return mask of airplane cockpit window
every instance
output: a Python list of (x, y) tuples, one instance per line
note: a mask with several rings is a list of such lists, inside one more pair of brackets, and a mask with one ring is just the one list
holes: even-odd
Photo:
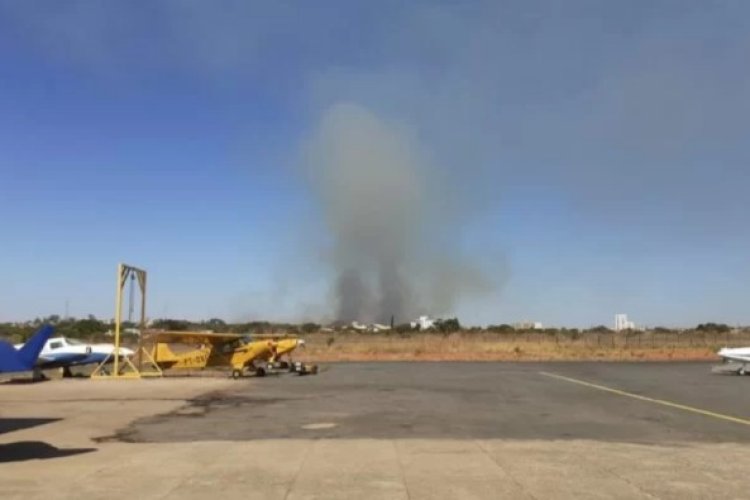
[(63, 347), (63, 342), (61, 341), (50, 342), (50, 349), (58, 349)]

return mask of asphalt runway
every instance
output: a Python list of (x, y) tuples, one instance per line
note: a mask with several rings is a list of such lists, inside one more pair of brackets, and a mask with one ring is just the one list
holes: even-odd
[(33, 384), (0, 385), (0, 498), (13, 500), (142, 498), (190, 500), (216, 496), (254, 500), (367, 499), (429, 500), (480, 499), (664, 499), (747, 498), (747, 456), (750, 433), (750, 377), (712, 375), (709, 363), (355, 363), (326, 365), (319, 376), (300, 377), (289, 375), (234, 381), (228, 378), (198, 377), (114, 381), (70, 379)]
[(303, 377), (284, 375), (238, 381), (230, 387), (196, 397), (172, 412), (138, 419), (108, 439), (130, 442), (246, 441), (268, 439), (471, 439), (538, 440), (585, 440), (645, 444), (696, 443), (746, 443), (750, 441), (750, 377), (711, 374), (710, 363), (606, 363), (602, 362), (534, 363), (343, 363), (327, 365), (320, 375)]

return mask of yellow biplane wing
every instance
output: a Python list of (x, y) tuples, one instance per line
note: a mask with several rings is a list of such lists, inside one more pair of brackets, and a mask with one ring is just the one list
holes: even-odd
[(284, 333), (282, 334), (249, 334), (255, 340), (259, 340), (268, 339), (272, 340), (287, 339), (295, 339), (299, 336), (295, 334)]
[(245, 338), (242, 334), (203, 332), (173, 331), (153, 331), (147, 333), (147, 339), (152, 342), (159, 343), (199, 344), (203, 345), (208, 344), (216, 346), (221, 345)]

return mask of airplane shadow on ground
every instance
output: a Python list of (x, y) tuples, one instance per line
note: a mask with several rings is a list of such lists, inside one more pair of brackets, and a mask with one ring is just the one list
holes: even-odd
[(0, 385), (12, 385), (35, 384), (45, 382), (49, 380), (49, 377), (43, 376), (40, 378), (34, 378), (31, 376), (24, 376), (22, 377), (5, 378), (0, 381)]
[(61, 420), (60, 418), (0, 418), (0, 434), (7, 433), (51, 423)]
[(45, 459), (58, 458), (86, 453), (96, 451), (96, 448), (78, 448), (60, 449), (47, 443), (39, 441), (22, 441), (6, 444), (0, 444), (0, 463), (12, 462), (39, 459)]
[[(37, 459), (46, 459), (63, 457), (96, 451), (96, 448), (80, 448), (60, 449), (41, 441), (20, 441), (4, 444), (0, 444), (0, 463), (30, 460)], [(47, 424), (61, 420), (60, 418), (0, 418), (0, 434), (12, 432)]]

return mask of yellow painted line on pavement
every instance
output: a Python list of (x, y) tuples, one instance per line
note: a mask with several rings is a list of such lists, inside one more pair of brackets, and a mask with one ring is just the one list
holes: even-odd
[(750, 426), (750, 420), (723, 414), (689, 406), (665, 400), (648, 397), (597, 384), (553, 373), (541, 371), (541, 375), (591, 388), (596, 389), (614, 394), (673, 408), (710, 417), (743, 425)]

